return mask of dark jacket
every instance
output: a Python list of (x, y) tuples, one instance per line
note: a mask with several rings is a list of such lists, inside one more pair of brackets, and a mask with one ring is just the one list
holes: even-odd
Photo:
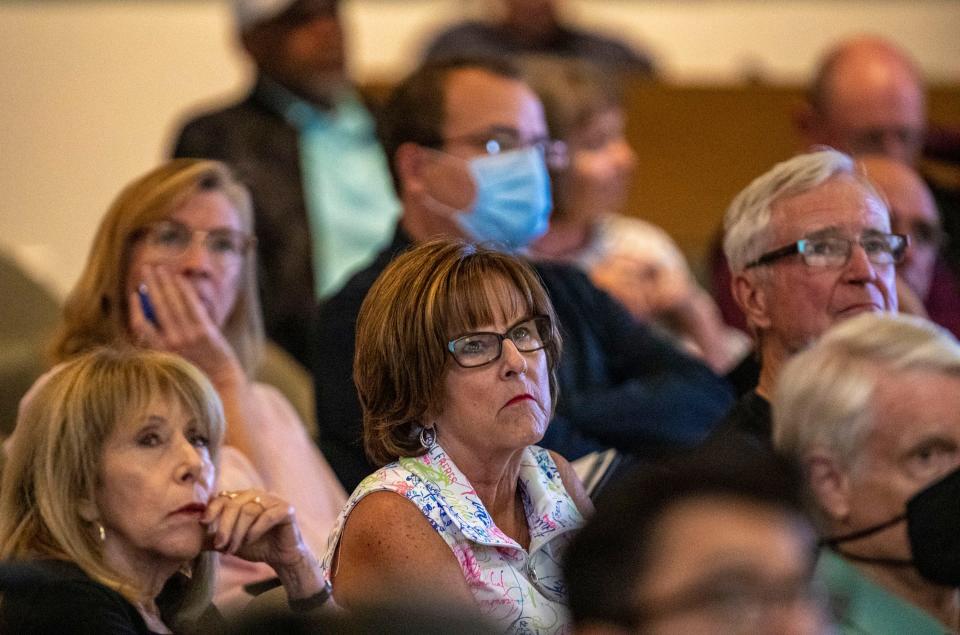
[(253, 198), (259, 265), (260, 295), (267, 335), (309, 368), (310, 319), (315, 306), (311, 237), (301, 174), (298, 131), (267, 106), (262, 83), (258, 81), (251, 93), (241, 102), (224, 109), (204, 114), (186, 123), (178, 137), (173, 152), (173, 156), (214, 159), (226, 162), (234, 169), (238, 178), (250, 188)]

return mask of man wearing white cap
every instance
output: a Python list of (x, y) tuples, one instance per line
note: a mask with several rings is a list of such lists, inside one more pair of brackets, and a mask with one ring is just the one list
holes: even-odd
[(383, 152), (376, 139), (373, 119), (352, 88), (345, 72), (343, 33), (336, 0), (232, 0), (241, 44), (257, 66), (257, 80), (250, 94), (240, 103), (194, 118), (183, 127), (174, 150), (174, 156), (211, 158), (229, 162), (252, 190), (256, 213), (261, 292), (267, 335), (305, 364), (309, 365), (308, 327), (316, 302), (336, 292), (355, 270), (362, 268), (390, 241), (399, 210)]

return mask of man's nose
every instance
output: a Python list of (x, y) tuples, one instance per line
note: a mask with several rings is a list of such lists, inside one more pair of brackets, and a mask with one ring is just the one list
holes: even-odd
[(845, 277), (851, 281), (867, 281), (876, 279), (877, 275), (874, 263), (870, 261), (865, 249), (858, 243), (854, 243), (851, 247), (851, 253), (845, 269)]

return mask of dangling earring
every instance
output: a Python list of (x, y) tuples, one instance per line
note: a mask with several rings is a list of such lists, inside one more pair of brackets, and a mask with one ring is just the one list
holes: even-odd
[(423, 426), (419, 434), (419, 440), (421, 445), (427, 450), (432, 450), (436, 443), (437, 433), (435, 427), (429, 427)]
[(192, 579), (193, 572), (192, 569), (192, 562), (187, 561), (182, 564), (178, 570), (178, 572), (187, 578)]
[(101, 542), (106, 542), (106, 531), (104, 526), (99, 521), (95, 524), (97, 525), (99, 538)]

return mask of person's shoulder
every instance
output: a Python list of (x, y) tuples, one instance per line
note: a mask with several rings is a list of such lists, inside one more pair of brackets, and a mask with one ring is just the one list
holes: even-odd
[(175, 156), (189, 156), (191, 149), (199, 144), (222, 143), (224, 137), (244, 136), (252, 128), (263, 128), (266, 123), (271, 129), (285, 125), (280, 118), (260, 105), (252, 94), (230, 102), (200, 106), (188, 112), (181, 120), (178, 134), (176, 135)]
[(564, 26), (563, 32), (568, 41), (572, 43), (576, 53), (600, 65), (606, 66), (611, 65), (618, 67), (623, 70), (642, 73), (650, 76), (654, 75), (656, 70), (653, 61), (649, 55), (638, 50), (626, 42), (603, 34)]
[(89, 633), (98, 632), (121, 633), (147, 633), (146, 627), (133, 606), (118, 593), (89, 578), (81, 569), (72, 563), (56, 561), (41, 561), (26, 565), (29, 572), (29, 584), (6, 584), (0, 619), (0, 626), (12, 632), (56, 632)]
[(588, 289), (593, 286), (585, 272), (577, 266), (565, 262), (550, 260), (529, 261), (535, 272), (539, 275), (545, 286), (554, 285), (559, 285), (577, 287)]

